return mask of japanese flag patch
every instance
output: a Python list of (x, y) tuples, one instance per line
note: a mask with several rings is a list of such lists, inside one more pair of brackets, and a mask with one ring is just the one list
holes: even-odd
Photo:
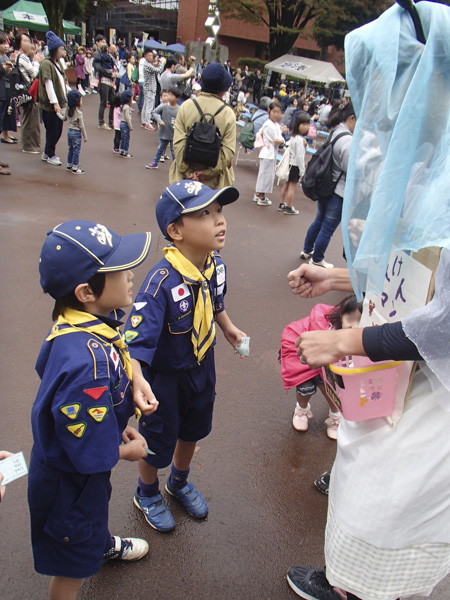
[(191, 295), (190, 291), (188, 287), (185, 283), (183, 283), (171, 289), (171, 291), (172, 297), (174, 302), (178, 302), (182, 300)]

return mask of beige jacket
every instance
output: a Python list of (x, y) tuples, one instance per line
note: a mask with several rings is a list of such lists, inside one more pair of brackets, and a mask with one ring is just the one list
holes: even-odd
[[(192, 100), (187, 100), (179, 108), (174, 127), (174, 140), (175, 160), (170, 168), (169, 180), (170, 184), (189, 178), (190, 174), (194, 171), (203, 171), (202, 183), (214, 189), (219, 189), (234, 184), (234, 174), (232, 165), (236, 144), (236, 120), (233, 110), (228, 106), (215, 117), (215, 123), (222, 134), (222, 145), (218, 163), (216, 167), (212, 168), (199, 165), (189, 165), (183, 161), (183, 157), (187, 134), (194, 123), (200, 120), (200, 115)], [(203, 92), (198, 95), (197, 100), (203, 112), (213, 114), (222, 106), (223, 102), (220, 97), (213, 94)]]

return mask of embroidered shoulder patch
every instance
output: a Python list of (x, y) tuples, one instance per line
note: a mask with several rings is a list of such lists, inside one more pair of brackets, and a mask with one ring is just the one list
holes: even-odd
[(140, 325), (143, 320), (143, 316), (141, 315), (133, 315), (135, 316), (131, 317), (131, 324), (133, 328), (136, 328)]
[(84, 436), (87, 425), (85, 422), (81, 422), (71, 425), (67, 425), (66, 427), (71, 434), (78, 438), (82, 438)]
[(127, 343), (129, 343), (131, 342), (139, 336), (139, 332), (129, 330), (125, 332), (125, 339)]
[(60, 408), (60, 411), (67, 417), (72, 420), (76, 419), (79, 413), (81, 408), (81, 404), (77, 403), (73, 403), (75, 404), (65, 405)]
[(88, 414), (97, 422), (101, 422), (105, 419), (107, 412), (108, 414), (109, 408), (106, 406), (95, 406), (97, 407), (92, 407), (87, 410)]
[(98, 400), (108, 388), (107, 386), (101, 386), (103, 387), (91, 388), (83, 390), (83, 392), (95, 400)]

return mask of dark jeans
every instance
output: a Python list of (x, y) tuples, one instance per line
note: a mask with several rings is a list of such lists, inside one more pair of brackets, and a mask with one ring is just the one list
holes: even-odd
[(126, 154), (128, 153), (130, 138), (130, 131), (129, 127), (127, 123), (121, 120), (120, 127), (121, 138), (120, 145), (120, 150), (121, 152)]
[(72, 129), (68, 129), (68, 148), (67, 165), (69, 166), (78, 167), (80, 154), (81, 149), (82, 137), (81, 131)]
[(46, 131), (46, 139), (44, 153), (50, 158), (55, 156), (56, 145), (61, 137), (63, 126), (63, 121), (57, 116), (56, 112), (52, 111), (42, 110), (42, 118)]
[(315, 220), (308, 229), (304, 243), (303, 251), (308, 254), (313, 254), (312, 258), (314, 262), (319, 262), (323, 260), (331, 238), (341, 221), (343, 198), (334, 193), (331, 198), (327, 200), (319, 200), (317, 203), (317, 211)]
[(144, 84), (143, 83), (139, 83), (138, 85), (139, 87), (138, 106), (138, 112), (141, 113), (142, 111), (144, 99), (144, 92), (143, 88)]
[(113, 87), (103, 83), (99, 83), (98, 90), (100, 97), (100, 103), (98, 117), (98, 124), (100, 125), (104, 124), (104, 114), (107, 104), (111, 105), (110, 106), (109, 111), (109, 118), (108, 123), (112, 128), (113, 122), (113, 108), (114, 94), (115, 92)]
[(85, 81), (85, 77), (81, 78), (78, 78), (77, 76), (76, 87), (78, 90), (78, 86), (81, 84), (83, 90), (87, 89), (86, 88)]
[(119, 150), (121, 138), (121, 133), (120, 128), (119, 130), (115, 130), (114, 143), (114, 150)]
[(170, 144), (170, 148), (172, 156), (172, 159), (175, 160), (174, 148), (173, 147), (173, 142), (172, 140), (168, 140), (160, 139), (156, 154), (153, 162), (157, 164), (158, 164), (161, 157), (164, 153), (166, 149), (168, 144)]

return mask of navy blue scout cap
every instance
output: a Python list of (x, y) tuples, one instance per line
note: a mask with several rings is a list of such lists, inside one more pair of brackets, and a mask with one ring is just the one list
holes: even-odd
[(191, 213), (207, 207), (215, 201), (217, 201), (223, 206), (236, 201), (239, 196), (239, 191), (233, 187), (228, 187), (218, 190), (214, 190), (199, 182), (190, 180), (184, 180), (173, 184), (165, 189), (156, 204), (156, 216), (159, 227), (164, 236), (167, 237), (167, 227), (182, 215)]
[(89, 221), (79, 220), (74, 220), (60, 224), (47, 233), (47, 238), (42, 247), (39, 263), (40, 281), (43, 290), (54, 298), (61, 298), (72, 292), (80, 284), (86, 282), (98, 272), (115, 272), (130, 269), (137, 266), (143, 262), (147, 256), (151, 245), (151, 232), (121, 236), (100, 224)]

